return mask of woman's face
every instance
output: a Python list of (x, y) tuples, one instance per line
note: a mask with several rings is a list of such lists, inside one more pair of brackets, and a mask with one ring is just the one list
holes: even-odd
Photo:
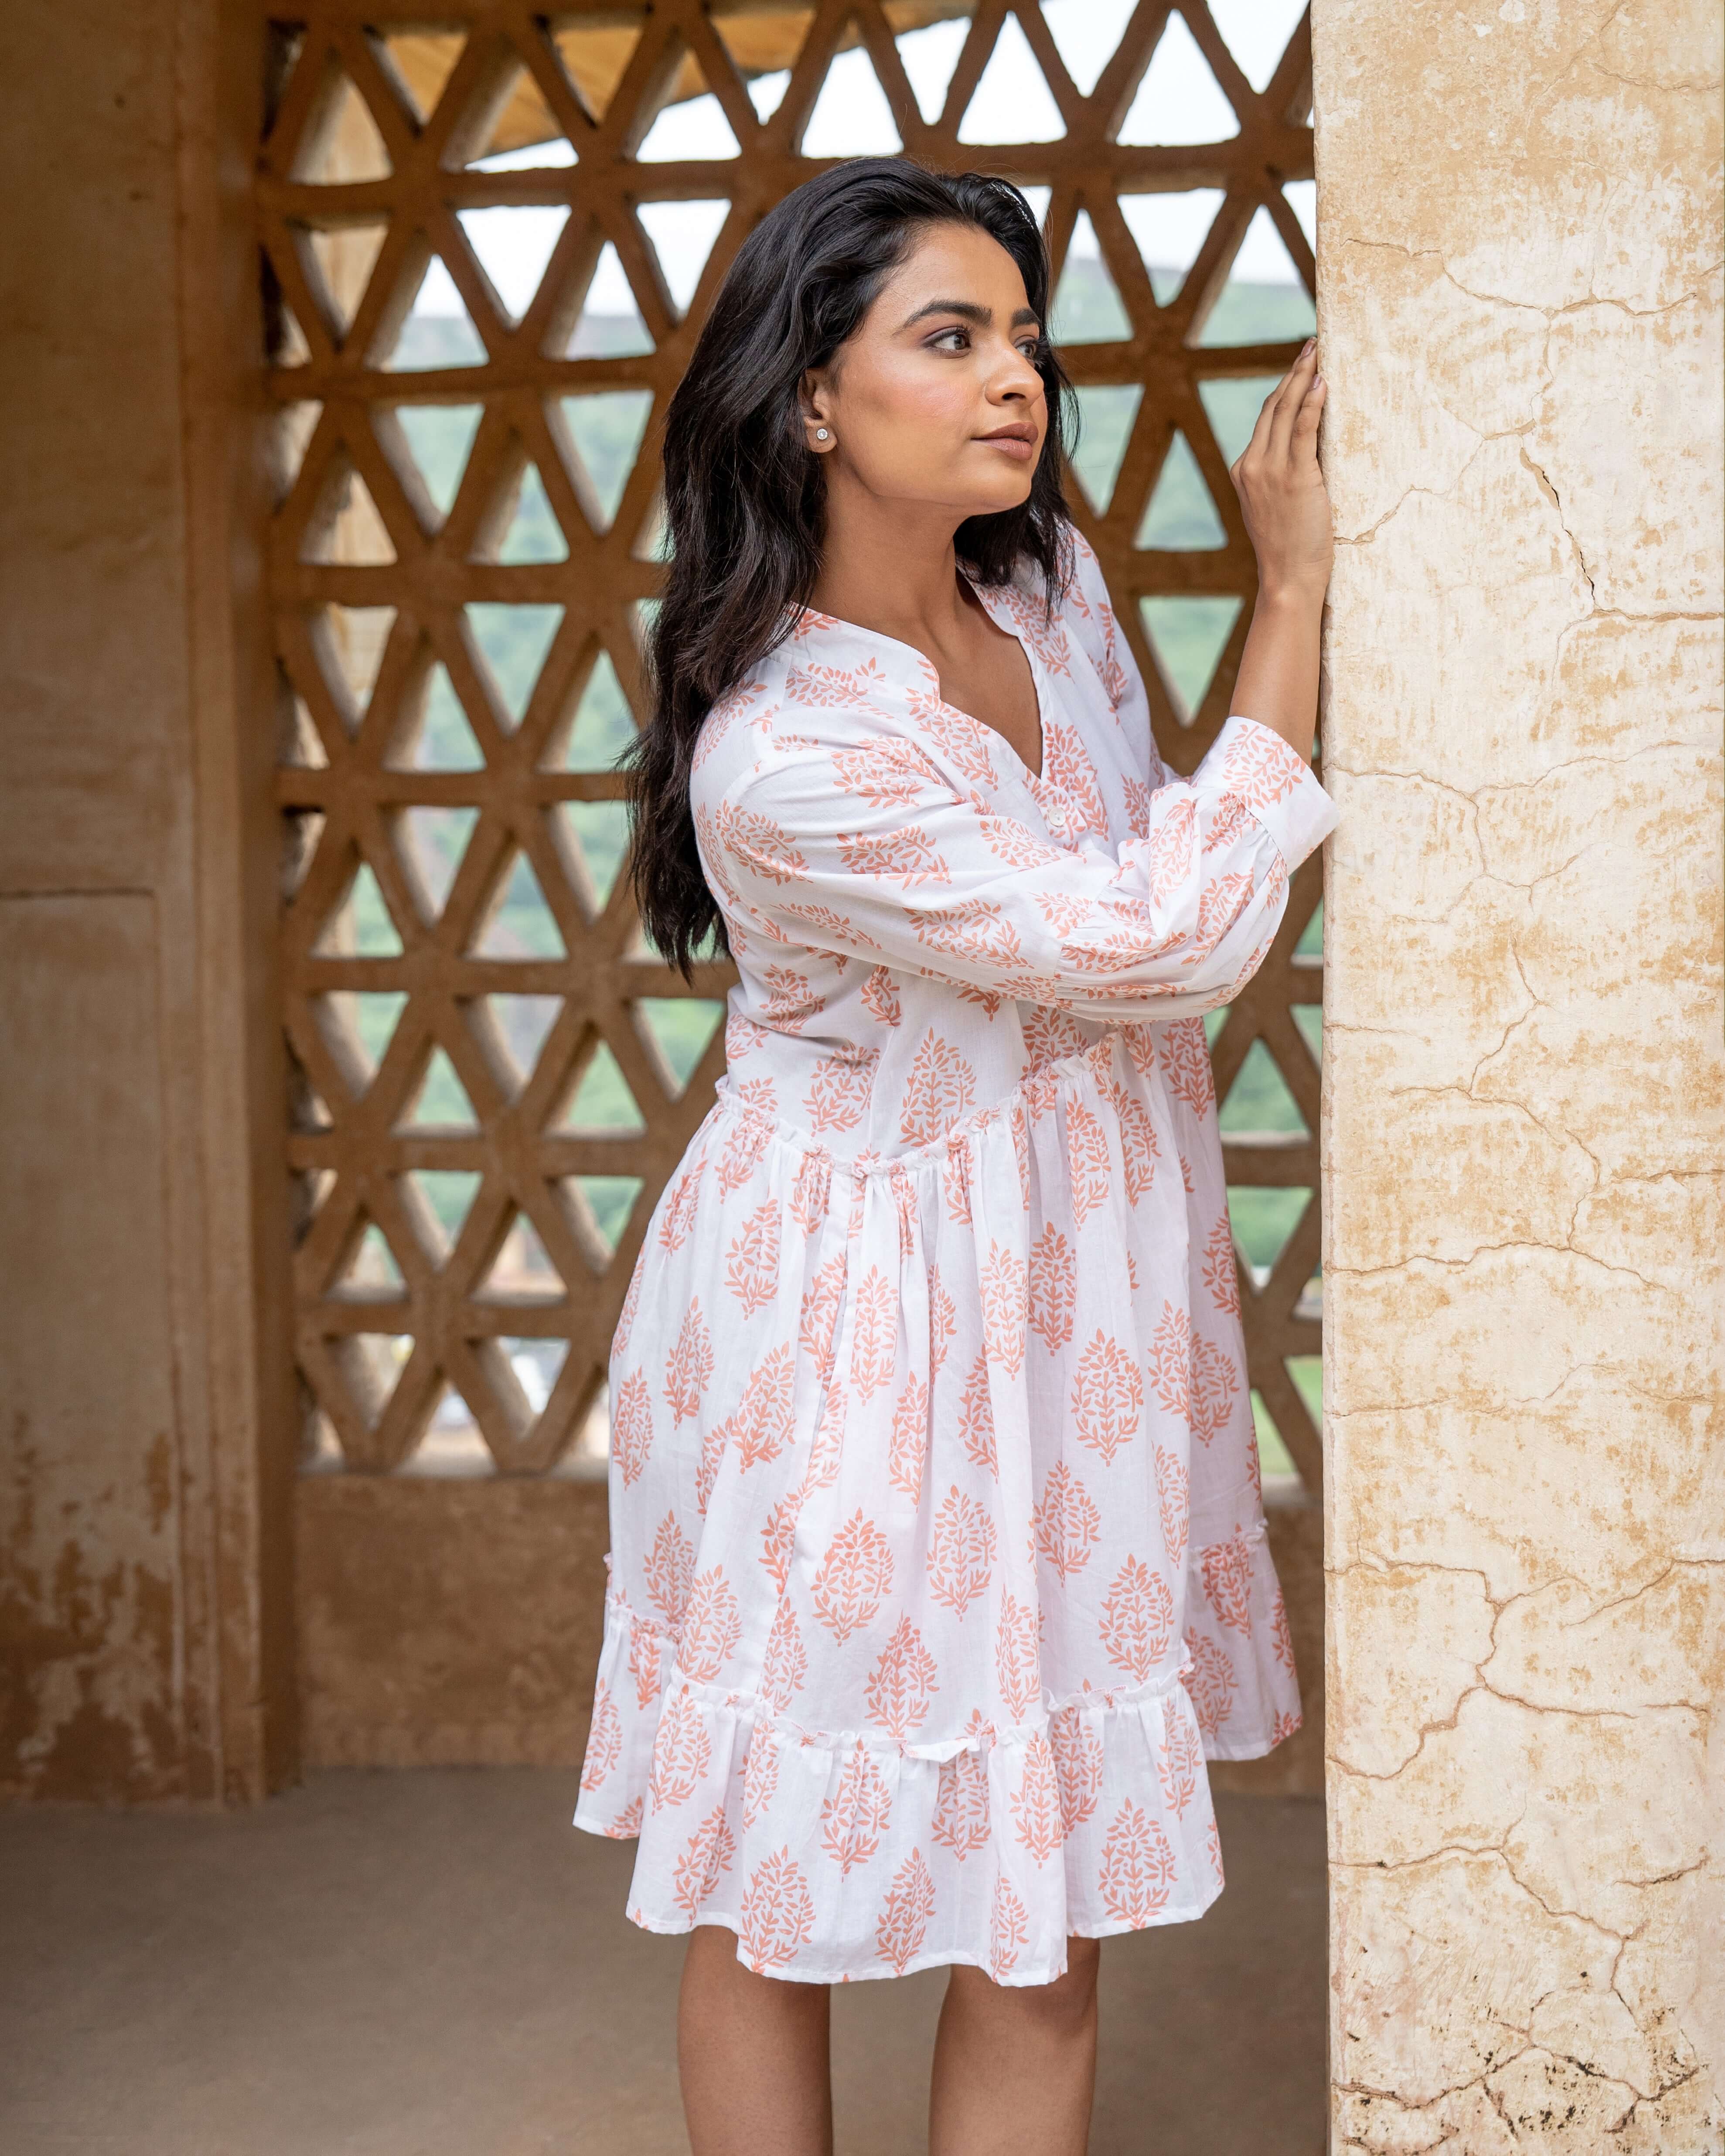
[(828, 484), (855, 484), (878, 499), (937, 506), (962, 519), (1012, 509), (1027, 498), (1047, 431), (1046, 393), (1034, 362), (1043, 326), (1028, 304), (1022, 277), (1011, 255), (994, 239), (971, 225), (944, 223), (927, 228), (880, 290), (858, 331), (829, 365), (804, 377), (803, 415), (808, 446), (829, 459)]

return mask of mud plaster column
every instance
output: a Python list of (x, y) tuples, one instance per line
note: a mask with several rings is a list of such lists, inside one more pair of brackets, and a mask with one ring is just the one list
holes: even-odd
[(1341, 539), (1328, 636), (1324, 773), (1342, 813), (1327, 860), (1324, 1153), (1333, 2123), (1336, 2148), (1696, 2152), (1719, 2148), (1722, 1951), (1713, 1847), (1725, 1753), (1714, 1738), (1725, 1629), (1725, 1473), (1718, 1442), (1722, 1243), (1719, 17), (1712, 0), (1317, 0), (1314, 8), (1321, 334), (1332, 396), (1325, 453)]

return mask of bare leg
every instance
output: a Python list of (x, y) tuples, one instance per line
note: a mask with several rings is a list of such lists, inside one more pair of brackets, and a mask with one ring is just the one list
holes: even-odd
[(1044, 1987), (999, 1987), (977, 1968), (956, 1964), (951, 1970), (938, 2027), (931, 2102), (930, 2156), (1084, 2156), (1088, 2138), (1096, 2069), (1098, 1942), (1077, 1937), (1069, 1940), (1066, 1974)]
[(725, 1928), (706, 1925), (693, 1930), (684, 1968), (679, 2006), (678, 2046), (681, 2088), (693, 2156), (831, 2156), (833, 2144), (829, 2043), (829, 1996), (827, 1987), (757, 1975), (737, 1958), (735, 1934)]

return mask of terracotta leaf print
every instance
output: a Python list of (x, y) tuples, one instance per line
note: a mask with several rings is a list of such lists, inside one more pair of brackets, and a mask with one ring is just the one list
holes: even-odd
[(907, 1146), (930, 1144), (971, 1108), (974, 1096), (975, 1075), (971, 1064), (931, 1027), (919, 1044), (906, 1081), (899, 1120), (899, 1135)]
[(1307, 766), (1291, 746), (1268, 727), (1258, 726), (1239, 732), (1230, 743), (1222, 764), (1223, 783), (1254, 810), (1271, 806), (1292, 793), (1307, 774)]
[(741, 1619), (737, 1601), (720, 1567), (715, 1567), (698, 1575), (692, 1584), (678, 1651), (679, 1664), (685, 1675), (698, 1681), (712, 1681), (736, 1650), (741, 1637)]
[(819, 1268), (804, 1294), (800, 1312), (798, 1337), (800, 1348), (809, 1356), (824, 1384), (830, 1379), (837, 1322), (843, 1298), (846, 1267), (845, 1256), (841, 1251)]
[(1024, 824), (1012, 818), (988, 814), (978, 819), (978, 832), (990, 851), (1014, 869), (1044, 868), (1063, 859), (1062, 850), (1038, 837)]
[(1106, 838), (1110, 826), (1098, 776), (1076, 728), (1059, 721), (1044, 725), (1044, 779), (1066, 796), (1069, 804), (1077, 811), (1084, 825)]
[(781, 1594), (786, 1586), (803, 1495), (800, 1488), (774, 1503), (761, 1531), (761, 1562)]
[(1250, 901), (1254, 887), (1251, 876), (1242, 873), (1232, 873), (1209, 880), (1201, 890), (1197, 921), (1197, 939), (1202, 947), (1212, 949), (1239, 918)]
[(1059, 1229), (1050, 1222), (1031, 1245), (1029, 1263), (1029, 1328), (1042, 1339), (1051, 1353), (1071, 1340), (1076, 1296), (1076, 1262), (1070, 1244)]
[(852, 1389), (863, 1400), (891, 1379), (896, 1359), (897, 1306), (893, 1288), (879, 1266), (870, 1266), (858, 1286), (852, 1321), (850, 1377)]
[(888, 1481), (914, 1503), (920, 1497), (927, 1439), (929, 1405), (927, 1385), (914, 1375), (910, 1378), (895, 1405), (890, 1435)]
[(876, 967), (867, 976), (859, 993), (860, 1002), (879, 1024), (896, 1029), (901, 1022), (901, 1008), (899, 993), (891, 974), (885, 967)]
[(820, 1014), (825, 1007), (823, 998), (808, 976), (790, 967), (768, 963), (760, 968), (760, 980), (769, 993), (761, 1009), (761, 1023), (768, 1030), (793, 1033), (801, 1030), (809, 1019)]
[(757, 1727), (752, 1733), (745, 1758), (742, 1819), (745, 1828), (752, 1828), (764, 1815), (776, 1794), (778, 1778), (778, 1749), (770, 1734)]
[(838, 1478), (845, 1439), (845, 1401), (843, 1391), (836, 1388), (829, 1391), (815, 1430), (804, 1478), (804, 1494), (831, 1486)]
[(1069, 1101), (1065, 1116), (1066, 1144), (1074, 1221), (1080, 1224), (1107, 1199), (1111, 1166), (1106, 1135), (1098, 1118), (1081, 1101)]
[(813, 1937), (816, 1911), (803, 1874), (786, 1847), (765, 1859), (752, 1875), (742, 1895), (739, 1917), (739, 1940), (750, 1966), (758, 1974), (784, 1964)]
[(1033, 1513), (1034, 1543), (1038, 1553), (1055, 1571), (1063, 1584), (1086, 1565), (1101, 1536), (1101, 1514), (1081, 1481), (1064, 1461), (1055, 1461), (1045, 1481), (1042, 1497)]
[(697, 1415), (706, 1386), (711, 1383), (716, 1368), (712, 1341), (697, 1299), (692, 1299), (680, 1326), (667, 1370), (665, 1393), (675, 1422)]
[(1002, 1597), (995, 1645), (995, 1666), (1002, 1702), (1014, 1721), (1022, 1722), (1041, 1697), (1041, 1678), (1037, 1620), (1033, 1610), (1009, 1593)]
[(733, 1122), (721, 1146), (715, 1178), (721, 1191), (727, 1194), (745, 1187), (754, 1176), (771, 1142), (770, 1099), (773, 1090), (771, 1081), (750, 1079), (739, 1082), (738, 1092), (747, 1096), (758, 1088), (764, 1088), (768, 1100), (768, 1108), (742, 1116)]
[(696, 1160), (679, 1174), (668, 1190), (660, 1218), (659, 1240), (664, 1248), (674, 1251), (681, 1249), (692, 1230), (699, 1204), (701, 1173), (705, 1165), (704, 1158)]
[(643, 1568), (649, 1597), (664, 1618), (668, 1630), (674, 1635), (680, 1631), (692, 1579), (695, 1556), (694, 1547), (682, 1532), (673, 1514), (668, 1512), (660, 1525)]
[(1184, 1642), (1194, 1665), (1185, 1682), (1197, 1712), (1199, 1726), (1206, 1737), (1217, 1737), (1232, 1707), (1236, 1682), (1232, 1661), (1220, 1644), (1205, 1634), (1189, 1630)]
[(1214, 1105), (1214, 1081), (1209, 1049), (1201, 1018), (1168, 1022), (1162, 1029), (1161, 1049), (1164, 1074), (1172, 1092), (1200, 1116)]
[(1094, 1814), (1101, 1792), (1104, 1766), (1103, 1739), (1096, 1722), (1075, 1704), (1050, 1717), (1050, 1728), (1064, 1830), (1068, 1836)]
[(928, 1333), (932, 1373), (939, 1370), (943, 1363), (956, 1329), (956, 1306), (952, 1297), (942, 1283), (937, 1269), (931, 1265), (928, 1275)]
[(1128, 775), (1122, 781), (1128, 827), (1133, 836), (1142, 839), (1150, 834), (1152, 789), (1143, 780), (1135, 776)]
[(1129, 1556), (1117, 1574), (1103, 1604), (1098, 1635), (1110, 1661), (1140, 1683), (1146, 1680), (1166, 1652), (1173, 1635), (1173, 1610), (1172, 1594), (1165, 1580), (1136, 1558)]
[(646, 1463), (653, 1437), (649, 1394), (645, 1378), (637, 1371), (624, 1378), (619, 1385), (611, 1419), (611, 1450), (626, 1486), (637, 1481)]
[(887, 1892), (876, 1926), (876, 1940), (880, 1957), (891, 1964), (896, 1974), (903, 1974), (916, 1955), (922, 1950), (935, 1903), (934, 1882), (920, 1851), (915, 1848), (895, 1875)]
[(1296, 1676), (1294, 1650), (1286, 1604), (1279, 1584), (1273, 1592), (1271, 1615), (1271, 1645), (1276, 1660), (1291, 1677)]
[(1155, 1453), (1160, 1524), (1171, 1567), (1177, 1572), (1183, 1563), (1187, 1544), (1189, 1509), (1189, 1477), (1186, 1462), (1175, 1453), (1158, 1445)]
[(1213, 1817), (1209, 1826), (1206, 1837), (1206, 1853), (1211, 1864), (1214, 1877), (1219, 1887), (1225, 1884), (1218, 1824)]
[(634, 1681), (637, 1707), (644, 1710), (657, 1701), (663, 1681), (663, 1663), (660, 1636), (640, 1623), (631, 1623), (629, 1629), (628, 1670)]
[(972, 1218), (968, 1177), (968, 1155), (962, 1143), (950, 1143), (942, 1163), (942, 1192), (948, 1218), (954, 1224), (970, 1224)]
[(937, 1688), (937, 1665), (909, 1615), (902, 1616), (867, 1683), (865, 1695), (869, 1719), (901, 1742), (913, 1733), (926, 1718), (933, 1693)]
[(1141, 1423), (1144, 1394), (1142, 1379), (1134, 1363), (1113, 1338), (1099, 1331), (1080, 1354), (1070, 1392), (1070, 1404), (1075, 1432), (1081, 1440), (1100, 1453), (1105, 1464), (1111, 1464), (1117, 1452), (1136, 1435)]
[[(930, 1831), (933, 1840), (963, 1861), (970, 1854), (988, 1845), (991, 1838), (990, 1803), (986, 1765), (981, 1748), (967, 1748), (940, 1763), (936, 1808)], [(983, 1727), (980, 1710), (974, 1710), (971, 1719), (970, 1733), (979, 1734)]]
[(1033, 1071), (1082, 1052), (1090, 1043), (1081, 1023), (1070, 1014), (1045, 1006), (1031, 1005), (1025, 1009), (1022, 1019), (1025, 1049)]
[(648, 1794), (655, 1811), (685, 1804), (712, 1768), (711, 1747), (700, 1709), (685, 1689), (675, 1694), (661, 1714), (655, 1733)]
[(1158, 1771), (1162, 1791), (1168, 1810), (1181, 1818), (1196, 1794), (1202, 1770), (1202, 1754), (1196, 1729), (1189, 1717), (1170, 1707), (1167, 1742), (1157, 1755)]
[(866, 704), (872, 692), (879, 687), (884, 676), (877, 661), (870, 656), (859, 667), (848, 670), (814, 663), (788, 671), (784, 690), (788, 699), (816, 707)]
[(693, 1923), (716, 1887), (721, 1871), (727, 1868), (735, 1856), (735, 1839), (727, 1825), (723, 1804), (716, 1807), (691, 1837), (677, 1862), (673, 1879), (673, 1900)]
[[(1062, 937), (1071, 936), (1089, 917), (1094, 910), (1094, 901), (1088, 894), (1053, 888), (1040, 890), (1032, 894), (1033, 901), (1050, 928)], [(1067, 955), (1063, 946), (1063, 956)]]
[(810, 1592), (817, 1616), (840, 1645), (873, 1620), (892, 1584), (893, 1560), (890, 1545), (877, 1527), (860, 1510), (838, 1530), (815, 1575)]
[(891, 1795), (865, 1746), (859, 1741), (847, 1758), (834, 1792), (822, 1802), (820, 1845), (846, 1876), (854, 1866), (867, 1863), (875, 1856), (891, 1821)]
[(1058, 1779), (1052, 1749), (1046, 1737), (1038, 1730), (1026, 1742), (1019, 1787), (1009, 1799), (1016, 1838), (1040, 1867), (1061, 1847), (1064, 1839)]
[(1251, 1632), (1250, 1598), (1253, 1574), (1252, 1557), (1243, 1535), (1238, 1531), (1225, 1541), (1205, 1546), (1199, 1553), (1199, 1572), (1207, 1600), (1221, 1625), (1249, 1637)]
[(991, 1909), (989, 1952), (989, 1971), (995, 1982), (1003, 1982), (1013, 1971), (1028, 1938), (1028, 1915), (1022, 1900), (1003, 1876), (997, 1879)]
[(805, 1681), (808, 1671), (807, 1655), (798, 1620), (789, 1604), (782, 1600), (778, 1607), (763, 1655), (760, 1683), (760, 1696), (773, 1708), (783, 1712)]
[(1238, 1263), (1229, 1219), (1225, 1212), (1215, 1224), (1206, 1243), (1202, 1264), (1202, 1278), (1219, 1313), (1238, 1317), (1240, 1312)]
[(1189, 876), (1193, 866), (1196, 829), (1196, 803), (1189, 793), (1178, 799), (1162, 819), (1151, 839), (1148, 859), (1148, 890), (1153, 904), (1165, 905)]
[(991, 899), (978, 898), (916, 914), (911, 923), (919, 939), (933, 950), (957, 958), (1001, 967), (1014, 965), (1023, 956), (1017, 930), (1000, 905)]
[(924, 752), (909, 741), (889, 737), (873, 741), (862, 747), (839, 750), (831, 757), (834, 772), (845, 791), (878, 807), (906, 807), (932, 791), (943, 797), (950, 792), (939, 770)]
[(952, 1485), (937, 1512), (931, 1529), (926, 1564), (927, 1582), (932, 1599), (962, 1616), (973, 1601), (983, 1594), (991, 1578), (997, 1548), (996, 1525), (980, 1503)]
[(1226, 1426), (1239, 1391), (1238, 1373), (1232, 1358), (1209, 1340), (1195, 1332), (1193, 1340), (1193, 1396), (1191, 1418), (1193, 1434), (1206, 1445)]
[(1097, 1887), (1104, 1904), (1113, 1916), (1132, 1927), (1144, 1927), (1166, 1906), (1176, 1880), (1173, 1852), (1159, 1824), (1129, 1799), (1115, 1816), (1105, 1842)]
[(1161, 1150), (1148, 1111), (1139, 1096), (1118, 1083), (1106, 1089), (1117, 1116), (1127, 1199), (1133, 1206), (1153, 1188), (1156, 1163)]
[(979, 1353), (968, 1376), (960, 1403), (959, 1435), (968, 1457), (973, 1464), (992, 1474), (999, 1472), (989, 1378), (989, 1367), (985, 1350)]
[(831, 1165), (829, 1157), (823, 1152), (810, 1150), (803, 1155), (791, 1194), (792, 1214), (806, 1235), (813, 1235), (825, 1218), (829, 1194)]
[(644, 1243), (632, 1269), (629, 1283), (613, 1342), (613, 1356), (619, 1359), (626, 1354), (635, 1317), (639, 1307), (646, 1262), (646, 1247)]
[(911, 688), (907, 697), (908, 709), (964, 779), (983, 787), (993, 786), (996, 776), (988, 750), (986, 732), (981, 723), (956, 707), (944, 703), (937, 695)]
[(830, 1055), (820, 1060), (803, 1102), (812, 1128), (817, 1132), (845, 1132), (855, 1128), (866, 1111), (872, 1090), (877, 1055), (853, 1050)]
[(985, 1350), (990, 1360), (1009, 1377), (1015, 1377), (1023, 1368), (1026, 1341), (1028, 1277), (1025, 1264), (999, 1242), (991, 1240), (989, 1255), (979, 1271)]
[(809, 865), (789, 832), (770, 818), (725, 800), (719, 804), (714, 823), (720, 845), (748, 871), (774, 884), (793, 883), (808, 876)]
[(644, 1797), (639, 1794), (624, 1809), (614, 1823), (604, 1828), (603, 1831), (608, 1838), (624, 1840), (635, 1838), (640, 1834), (644, 1809)]
[(734, 1452), (742, 1472), (757, 1464), (777, 1459), (790, 1440), (793, 1429), (793, 1368), (789, 1347), (781, 1344), (749, 1376), (739, 1405), (720, 1427), (721, 1447)]
[(726, 1287), (737, 1298), (746, 1317), (772, 1303), (777, 1291), (779, 1260), (779, 1215), (777, 1203), (768, 1199), (747, 1217), (726, 1252)]
[(590, 1792), (598, 1789), (619, 1762), (623, 1745), (619, 1712), (603, 1679), (597, 1682), (589, 1733), (579, 1785), (582, 1790)]
[(1231, 845), (1242, 835), (1252, 829), (1255, 820), (1244, 801), (1236, 797), (1224, 796), (1208, 823), (1204, 842), (1204, 850), (1206, 854)]
[(852, 874), (898, 883), (908, 888), (929, 884), (946, 884), (952, 879), (949, 865), (925, 830), (916, 824), (904, 824), (885, 830), (837, 834), (834, 843), (843, 866)]
[(1272, 1748), (1279, 1745), (1297, 1732), (1301, 1725), (1301, 1716), (1296, 1712), (1278, 1711), (1272, 1724), (1271, 1743)]
[(1170, 1301), (1164, 1301), (1163, 1313), (1152, 1342), (1148, 1371), (1151, 1384), (1162, 1406), (1170, 1414), (1189, 1422), (1192, 1410), (1193, 1337), (1189, 1317)]

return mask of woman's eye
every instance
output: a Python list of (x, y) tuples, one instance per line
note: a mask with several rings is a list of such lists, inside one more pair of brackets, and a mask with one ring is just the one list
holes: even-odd
[(955, 326), (937, 333), (931, 341), (934, 348), (956, 350), (966, 348), (968, 344), (968, 334), (963, 328)]

